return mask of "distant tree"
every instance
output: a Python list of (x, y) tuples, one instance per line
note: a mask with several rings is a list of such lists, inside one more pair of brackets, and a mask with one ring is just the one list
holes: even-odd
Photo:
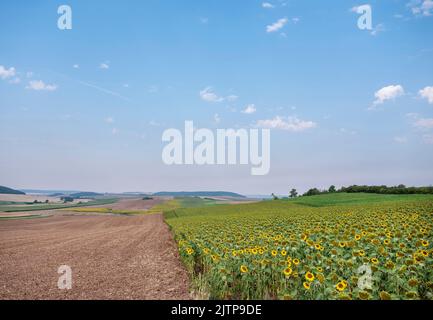
[(292, 198), (296, 198), (298, 195), (297, 190), (293, 188), (290, 192), (289, 197)]
[(45, 203), (49, 203), (49, 200), (47, 199), (46, 198)]
[(329, 193), (335, 193), (337, 191), (335, 186), (333, 185), (331, 185), (328, 190)]
[(271, 195), (274, 201), (275, 200), (279, 200), (279, 199), (273, 192)]
[(303, 196), (309, 196), (320, 195), (322, 192), (316, 188), (311, 188), (313, 189), (309, 189), (305, 194), (304, 192)]
[(65, 203), (69, 202), (73, 202), (74, 200), (73, 198), (69, 196), (64, 196), (66, 197), (61, 197), (61, 201), (63, 201)]

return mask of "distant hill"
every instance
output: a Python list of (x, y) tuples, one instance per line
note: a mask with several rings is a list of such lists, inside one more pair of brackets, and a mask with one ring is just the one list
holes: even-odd
[(182, 197), (229, 197), (240, 198), (244, 198), (246, 197), (242, 195), (237, 193), (221, 191), (206, 191), (188, 192), (184, 191), (186, 192), (159, 192), (152, 194), (155, 196), (161, 196)]
[(20, 194), (24, 195), (25, 193), (21, 191), (12, 189), (4, 186), (0, 186), (0, 194)]
[(69, 195), (70, 197), (75, 198), (88, 198), (98, 196), (102, 196), (103, 194), (92, 192), (80, 192), (76, 193), (73, 193)]

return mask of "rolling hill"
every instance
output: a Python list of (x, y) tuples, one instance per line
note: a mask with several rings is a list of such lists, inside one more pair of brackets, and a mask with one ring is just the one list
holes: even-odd
[(21, 191), (9, 188), (4, 186), (0, 186), (0, 194), (20, 194), (24, 195), (25, 193)]

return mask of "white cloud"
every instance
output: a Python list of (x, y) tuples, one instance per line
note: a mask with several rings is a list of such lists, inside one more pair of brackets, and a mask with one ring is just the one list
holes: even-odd
[(212, 87), (208, 87), (200, 91), (200, 93), (199, 93), (202, 100), (209, 102), (221, 102), (225, 99), (224, 98), (219, 96), (215, 93), (213, 91)]
[(254, 104), (251, 104), (247, 106), (242, 112), (243, 113), (248, 114), (252, 114), (256, 112), (256, 108)]
[(404, 90), (402, 86), (400, 85), (389, 85), (391, 86), (384, 87), (379, 90), (375, 93), (375, 97), (376, 99), (373, 103), (374, 106), (381, 104), (388, 100), (392, 100), (404, 94)]
[(113, 117), (108, 117), (104, 119), (105, 122), (109, 124), (113, 124), (115, 122)]
[(217, 114), (214, 114), (214, 119), (215, 123), (218, 123), (216, 124), (220, 123), (221, 119), (219, 115), (220, 114), (215, 113)]
[(53, 91), (57, 89), (57, 85), (53, 84), (46, 84), (41, 80), (34, 80), (29, 82), (29, 85), (25, 88), (28, 89), (39, 91), (44, 91), (42, 90), (49, 91)]
[(78, 64), (74, 64), (73, 67), (75, 69), (79, 69), (79, 65)]
[(15, 76), (16, 75), (16, 71), (14, 67), (12, 67), (8, 69), (2, 65), (0, 65), (0, 78), (2, 78), (4, 80)]
[(101, 63), (99, 67), (101, 69), (109, 69), (110, 67), (108, 63)]
[(296, 17), (295, 17), (291, 19), (292, 23), (297, 24), (300, 20), (300, 18)]
[(256, 122), (258, 127), (274, 129), (284, 130), (294, 132), (299, 132), (314, 128), (318, 125), (312, 121), (307, 121), (301, 120), (296, 117), (290, 117), (284, 118), (277, 115), (274, 119), (260, 120)]
[(419, 95), (423, 98), (427, 99), (429, 104), (433, 104), (433, 86), (428, 86), (423, 89), (419, 91)]
[(411, 10), (414, 15), (419, 16), (429, 16), (433, 15), (433, 0), (411, 0), (407, 5)]
[(276, 7), (272, 4), (268, 2), (263, 2), (262, 5), (263, 8), (270, 9), (274, 8)]
[(283, 18), (281, 19), (280, 19), (276, 22), (266, 27), (266, 31), (269, 33), (275, 32), (281, 29), (287, 24), (288, 20), (287, 18)]

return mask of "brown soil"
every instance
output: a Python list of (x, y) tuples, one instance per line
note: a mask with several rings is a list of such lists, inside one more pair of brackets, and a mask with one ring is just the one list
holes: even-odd
[[(0, 221), (0, 299), (180, 299), (189, 299), (187, 274), (179, 260), (177, 249), (170, 232), (161, 215), (145, 215), (132, 217), (110, 216), (57, 216), (28, 220), (12, 220)], [(72, 269), (72, 290), (59, 290), (57, 284), (59, 277), (57, 271), (60, 265), (69, 265)]]

